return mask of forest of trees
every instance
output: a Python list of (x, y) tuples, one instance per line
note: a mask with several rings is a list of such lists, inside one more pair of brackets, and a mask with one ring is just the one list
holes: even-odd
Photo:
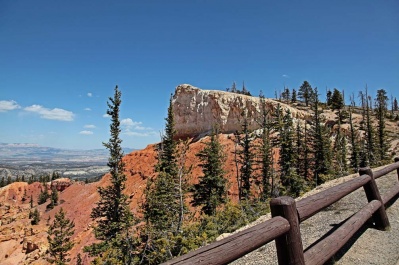
[[(391, 157), (388, 151), (390, 141), (386, 127), (387, 119), (398, 119), (396, 97), (388, 110), (388, 97), (385, 90), (379, 89), (374, 99), (370, 96), (367, 88), (359, 93), (360, 104), (356, 107), (354, 94), (350, 96), (350, 104), (346, 106), (344, 93), (336, 89), (326, 91), (326, 101), (322, 102), (317, 88), (304, 81), (298, 90), (285, 88), (278, 104), (274, 110), (268, 109), (264, 96), (260, 94), (260, 111), (258, 120), (254, 120), (244, 111), (240, 118), (241, 130), (228, 137), (234, 146), (233, 156), (238, 194), (238, 202), (234, 202), (227, 195), (230, 186), (225, 168), (227, 154), (221, 140), (216, 123), (211, 134), (203, 142), (203, 147), (196, 155), (200, 162), (198, 165), (187, 165), (186, 156), (190, 147), (187, 141), (177, 140), (173, 112), (172, 97), (170, 100), (165, 125), (165, 130), (157, 149), (158, 159), (154, 169), (156, 176), (148, 178), (139, 213), (135, 214), (130, 211), (128, 198), (124, 192), (126, 180), (125, 165), (122, 160), (123, 155), (119, 114), (121, 102), (121, 93), (117, 86), (113, 97), (109, 98), (107, 114), (111, 116), (110, 139), (104, 145), (110, 152), (108, 164), (111, 178), (109, 186), (97, 188), (100, 198), (90, 216), (96, 224), (93, 230), (97, 241), (83, 249), (93, 259), (92, 264), (158, 264), (209, 243), (221, 234), (235, 230), (269, 211), (269, 199), (284, 195), (296, 197), (328, 180), (356, 172), (360, 167), (381, 165), (389, 162)], [(70, 238), (74, 226), (61, 208), (49, 230), (50, 255), (49, 260), (53, 262), (67, 262), (71, 246)], [(39, 205), (50, 199), (50, 208), (58, 204), (57, 190), (48, 191), (46, 184), (38, 199)], [(283, 103), (300, 105), (308, 111), (309, 115), (306, 119), (297, 118)], [(40, 221), (40, 216), (31, 199), (31, 217), (33, 226)], [(191, 184), (192, 167), (198, 167), (203, 170), (196, 183)], [(326, 121), (324, 114), (327, 110), (334, 112), (337, 119), (332, 123)], [(260, 130), (252, 131), (250, 122), (256, 122)], [(361, 115), (360, 124), (353, 121), (354, 114)], [(244, 85), (241, 94), (251, 95)], [(61, 227), (66, 227), (61, 234), (55, 232)], [(238, 93), (234, 83), (231, 92)]]

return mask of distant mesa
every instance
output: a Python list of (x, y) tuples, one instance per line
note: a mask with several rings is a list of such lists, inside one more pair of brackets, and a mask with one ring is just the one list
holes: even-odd
[[(213, 126), (218, 126), (220, 133), (232, 133), (241, 130), (242, 112), (246, 113), (250, 123), (249, 129), (254, 130), (259, 129), (260, 113), (260, 98), (251, 96), (224, 91), (214, 90), (203, 90), (188, 84), (182, 84), (176, 87), (172, 101), (175, 121), (176, 137), (183, 138), (201, 136), (208, 134), (212, 131)], [(290, 109), (293, 116), (302, 119), (308, 116), (306, 112), (293, 108), (286, 104), (270, 99), (265, 99), (268, 110), (273, 113), (279, 103), (283, 109)]]

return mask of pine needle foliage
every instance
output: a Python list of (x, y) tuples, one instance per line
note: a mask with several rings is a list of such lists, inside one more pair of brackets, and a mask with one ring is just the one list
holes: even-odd
[(201, 206), (201, 211), (207, 215), (215, 215), (218, 207), (226, 202), (226, 198), (227, 192), (226, 187), (227, 181), (224, 176), (225, 172), (223, 168), (225, 159), (225, 155), (223, 151), (223, 146), (220, 144), (217, 133), (215, 129), (210, 137), (210, 141), (206, 143), (204, 148), (197, 154), (201, 162), (200, 166), (204, 175), (199, 177), (199, 183), (193, 185), (193, 195), (192, 206)]
[(48, 230), (48, 235), (47, 239), (49, 244), (49, 248), (48, 250), (49, 256), (47, 260), (52, 263), (59, 265), (69, 264), (70, 259), (68, 253), (72, 248), (74, 244), (71, 238), (74, 233), (74, 222), (66, 218), (64, 208), (60, 208), (59, 212), (55, 214), (55, 218), (53, 222), (50, 226)]
[(171, 97), (168, 109), (168, 114), (166, 120), (165, 134), (162, 138), (161, 146), (159, 151), (158, 162), (155, 169), (158, 174), (157, 178), (147, 182), (147, 187), (145, 191), (146, 201), (144, 205), (144, 216), (147, 221), (156, 231), (163, 232), (177, 233), (180, 229), (180, 204), (178, 188), (178, 166), (176, 154), (177, 154), (177, 142), (175, 138), (176, 131), (174, 127), (174, 122), (172, 102), (172, 98)]
[(126, 179), (124, 162), (122, 161), (123, 153), (121, 146), (122, 141), (119, 136), (121, 131), (119, 115), (121, 100), (121, 93), (116, 85), (113, 98), (110, 97), (107, 103), (108, 107), (107, 114), (111, 117), (110, 134), (110, 138), (108, 142), (102, 144), (111, 152), (108, 161), (108, 167), (110, 168), (111, 184), (105, 187), (99, 187), (98, 190), (100, 197), (96, 207), (92, 209), (91, 217), (97, 224), (94, 228), (95, 238), (102, 241), (99, 243), (95, 243), (85, 249), (91, 255), (98, 255), (105, 251), (108, 243), (112, 242), (116, 235), (129, 228), (133, 222), (133, 215), (129, 209), (127, 196), (123, 193), (125, 186)]

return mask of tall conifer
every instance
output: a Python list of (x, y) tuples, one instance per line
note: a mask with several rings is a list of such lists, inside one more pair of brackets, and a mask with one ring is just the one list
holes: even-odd
[(94, 231), (96, 239), (100, 240), (100, 243), (95, 243), (84, 250), (95, 256), (102, 254), (105, 251), (110, 248), (116, 237), (131, 226), (133, 221), (133, 215), (130, 210), (127, 197), (124, 193), (126, 179), (124, 162), (122, 161), (123, 153), (121, 145), (122, 141), (120, 138), (120, 120), (119, 116), (121, 101), (121, 93), (116, 85), (114, 92), (114, 96), (109, 98), (107, 114), (111, 117), (110, 132), (110, 138), (108, 142), (103, 144), (109, 151), (108, 166), (110, 169), (110, 184), (105, 187), (99, 187), (97, 190), (100, 196), (100, 199), (92, 210), (91, 217), (98, 224), (94, 227)]

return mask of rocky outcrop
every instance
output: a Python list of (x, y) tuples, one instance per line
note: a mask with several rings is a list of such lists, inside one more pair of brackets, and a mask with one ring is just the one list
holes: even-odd
[[(249, 119), (251, 130), (259, 129), (259, 125), (261, 110), (260, 98), (228, 92), (213, 90), (202, 90), (188, 84), (183, 84), (176, 87), (175, 93), (172, 100), (175, 123), (175, 128), (177, 132), (177, 137), (180, 138), (199, 136), (209, 133), (214, 126), (218, 126), (220, 133), (231, 133), (241, 130), (242, 118), (243, 112)], [(294, 117), (298, 117), (299, 119), (303, 119), (309, 115), (305, 111), (301, 111), (279, 102), (269, 99), (265, 99), (266, 107), (271, 115), (274, 111), (279, 103), (284, 110), (289, 109)]]

